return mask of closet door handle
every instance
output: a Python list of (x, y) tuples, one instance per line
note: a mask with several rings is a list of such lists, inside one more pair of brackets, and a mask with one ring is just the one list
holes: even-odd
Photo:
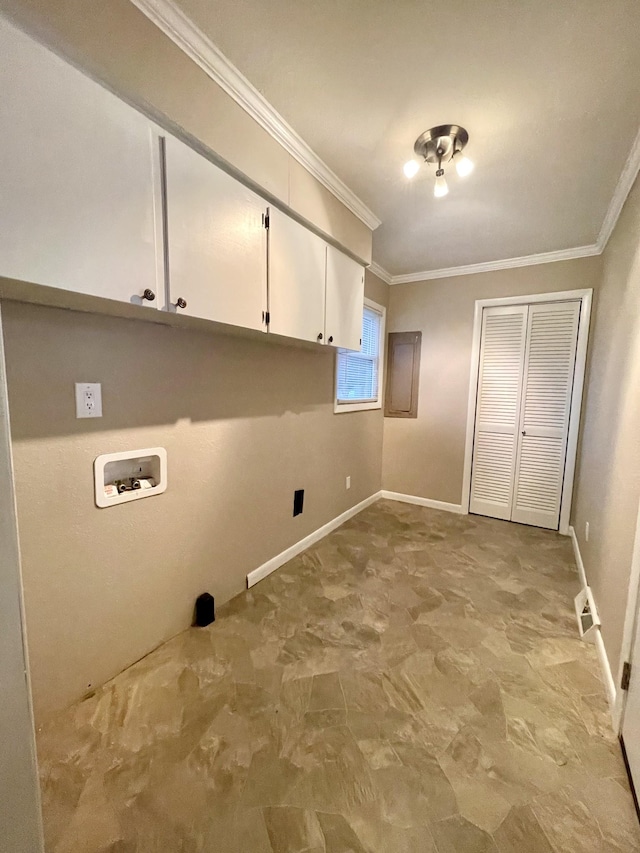
[(526, 436), (526, 431), (524, 430), (522, 430), (522, 436)]
[(323, 334), (321, 333), (319, 333), (317, 337), (318, 342), (319, 341), (322, 341), (323, 337)]
[(333, 336), (331, 336), (328, 338), (328, 342), (331, 343), (332, 343), (334, 339)]
[(176, 308), (178, 308), (183, 309), (187, 307), (187, 301), (182, 298), (178, 298), (175, 304)]
[(154, 301), (156, 297), (155, 298), (155, 294), (151, 289), (147, 288), (148, 289), (145, 289), (142, 295), (142, 299), (145, 300), (150, 301)]

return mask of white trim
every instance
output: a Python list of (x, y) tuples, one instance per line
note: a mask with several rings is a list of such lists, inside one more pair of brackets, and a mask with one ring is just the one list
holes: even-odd
[(570, 525), (569, 528), (568, 533), (571, 540), (579, 576), (580, 580), (581, 588), (585, 588), (589, 586), (587, 579), (583, 561), (581, 555), (577, 538), (574, 527)]
[(461, 503), (464, 512), (469, 513), (473, 448), (480, 360), (480, 351), (483, 308), (483, 301), (476, 300), (474, 314), (468, 400), (467, 407), (467, 417)]
[(389, 284), (393, 285), (417, 282), (449, 277), (468, 275), (498, 270), (502, 270), (598, 255), (603, 251), (599, 244), (595, 244), (531, 255), (465, 265), (461, 266), (432, 270), (428, 270), (402, 275), (392, 275)]
[(336, 354), (334, 376), (334, 414), (340, 414), (361, 411), (377, 410), (382, 408), (382, 393), (385, 363), (386, 307), (364, 296), (363, 305), (381, 315), (379, 331), (378, 372), (378, 378), (377, 399), (365, 402), (339, 403), (337, 399), (337, 378), (340, 350)]
[(163, 32), (289, 153), (369, 228), (374, 230), (381, 224), (380, 220), (319, 157), (250, 82), (172, 0), (132, 0), (135, 6)]
[(466, 514), (461, 505), (400, 493), (386, 490), (382, 490), (381, 495), (382, 498), (416, 505), (449, 512), (456, 514)]
[(387, 284), (391, 284), (393, 280), (393, 277), (388, 271), (378, 264), (372, 261), (368, 268), (368, 270), (380, 279)]
[(362, 411), (380, 410), (382, 407), (382, 403), (381, 399), (377, 399), (369, 401), (357, 403), (346, 403), (340, 404), (336, 401), (334, 401), (334, 414), (339, 414)]
[(377, 492), (344, 512), (290, 547), (247, 574), (247, 587), (250, 588), (286, 563), (294, 558), (320, 540), (354, 516), (378, 500), (382, 496), (382, 492)]
[(592, 301), (592, 290), (587, 290), (582, 295), (577, 345), (575, 359), (575, 365), (565, 463), (565, 469), (559, 523), (559, 532), (564, 535), (568, 535), (572, 503), (578, 442), (581, 414), (581, 410), (583, 391), (586, 369), (586, 361)]
[(464, 513), (469, 511), (471, 474), (480, 349), (480, 339), (483, 308), (490, 307), (554, 302), (581, 299), (581, 308), (575, 367), (566, 455), (565, 470), (559, 522), (560, 534), (568, 535), (578, 437), (586, 362), (586, 356), (592, 296), (592, 289), (582, 290), (553, 292), (530, 295), (477, 300), (475, 306), (469, 388), (461, 505)]
[(626, 200), (636, 179), (640, 166), (640, 130), (635, 139), (624, 167), (622, 171), (601, 227), (597, 242), (600, 253), (604, 250), (616, 224)]
[[(618, 709), (619, 697), (600, 627), (595, 634), (594, 640), (609, 705), (613, 729), (617, 732), (619, 728), (620, 717)], [(568, 533), (572, 542), (575, 559), (582, 589), (589, 586), (574, 526), (569, 526)]]
[[(626, 610), (624, 623), (617, 683), (620, 683), (624, 661), (632, 661), (632, 654), (636, 633), (639, 628), (637, 620), (640, 600), (640, 508), (639, 506), (628, 590)], [(628, 692), (620, 690), (618, 694), (616, 705), (616, 718), (621, 729)], [(634, 661), (634, 665), (640, 663)]]
[(619, 722), (616, 709), (617, 705), (617, 691), (601, 630), (599, 628), (595, 635), (595, 644), (608, 701), (610, 711), (612, 726), (614, 731), (618, 731)]

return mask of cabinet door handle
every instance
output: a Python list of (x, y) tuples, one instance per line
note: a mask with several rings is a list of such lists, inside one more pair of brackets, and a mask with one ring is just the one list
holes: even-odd
[(176, 308), (178, 308), (183, 309), (187, 307), (187, 301), (182, 298), (178, 298), (175, 304)]
[(321, 333), (319, 333), (317, 337), (317, 340), (320, 341), (323, 339), (323, 334)]
[(147, 288), (148, 289), (145, 289), (142, 295), (142, 299), (145, 300), (150, 301), (154, 301), (156, 297), (155, 294), (151, 289)]
[(522, 430), (522, 436), (526, 436), (526, 431), (524, 430)]
[(331, 343), (332, 343), (334, 339), (333, 336), (331, 336), (328, 338), (328, 342)]

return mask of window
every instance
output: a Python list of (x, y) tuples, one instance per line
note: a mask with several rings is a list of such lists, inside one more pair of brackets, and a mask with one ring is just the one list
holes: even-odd
[(364, 303), (361, 352), (356, 352), (343, 349), (338, 350), (336, 361), (336, 395), (334, 411), (338, 413), (381, 408), (381, 390), (383, 367), (385, 308), (365, 298)]

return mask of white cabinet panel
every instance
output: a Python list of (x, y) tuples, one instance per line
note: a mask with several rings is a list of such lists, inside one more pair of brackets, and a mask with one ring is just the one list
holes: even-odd
[(271, 208), (269, 216), (269, 273), (268, 286), (269, 296), (270, 332), (303, 340), (324, 342), (326, 244), (322, 239), (277, 209)]
[[(123, 301), (141, 303), (140, 297), (147, 288), (159, 296), (156, 278), (156, 236), (159, 232), (155, 215), (152, 142), (149, 124), (143, 117), (106, 90), (8, 24), (0, 20), (0, 223), (0, 275)], [(160, 299), (144, 303), (156, 308)]]
[(336, 347), (359, 351), (361, 347), (362, 325), (364, 298), (364, 268), (346, 255), (329, 244), (327, 250), (325, 329), (326, 342)]
[(166, 137), (166, 190), (170, 300), (173, 305), (181, 298), (187, 303), (180, 313), (242, 327), (267, 330), (262, 316), (266, 309), (266, 230), (262, 224), (267, 204), (249, 189), (190, 148), (172, 137)]

